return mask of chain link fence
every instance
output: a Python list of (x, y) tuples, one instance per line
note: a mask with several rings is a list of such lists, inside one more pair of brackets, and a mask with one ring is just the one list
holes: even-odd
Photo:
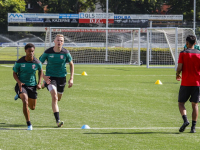
[[(44, 52), (45, 42), (45, 32), (20, 32), (22, 31), (16, 32), (8, 32), (7, 30), (3, 30), (3, 26), (2, 29), (0, 24), (0, 63), (13, 63), (17, 60), (22, 56), (25, 55), (24, 48), (24, 47), (27, 43), (31, 43), (35, 44), (36, 47), (35, 52), (35, 56), (38, 58)], [(152, 22), (152, 27), (171, 27), (188, 28), (192, 28), (193, 30), (193, 22), (177, 22), (157, 21)], [(134, 28), (137, 27), (133, 24), (124, 25), (122, 24), (109, 24), (110, 29), (111, 28)], [(197, 40), (200, 41), (200, 22), (196, 22), (196, 28), (195, 32), (197, 37)], [(146, 38), (142, 39), (146, 32), (145, 28), (149, 27), (150, 22), (147, 27), (143, 27), (141, 35), (141, 42), (145, 44), (145, 39)], [(102, 24), (98, 27), (103, 27), (106, 25)], [(98, 26), (95, 24), (91, 26), (91, 29), (94, 25), (94, 27)], [(140, 27), (138, 26), (138, 28), (142, 28)], [(145, 47), (141, 47), (141, 49), (143, 48)], [(200, 42), (197, 43), (200, 44)], [(89, 25), (84, 25), (87, 26)]]

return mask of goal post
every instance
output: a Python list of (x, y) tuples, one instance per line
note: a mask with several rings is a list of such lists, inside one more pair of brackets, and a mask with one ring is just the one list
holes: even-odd
[(72, 55), (74, 63), (93, 64), (91, 63), (98, 64), (125, 64), (140, 65), (140, 28), (104, 28), (72, 27), (51, 27), (46, 30), (45, 46), (46, 48), (54, 46), (53, 40), (54, 40), (57, 34), (64, 34), (64, 43), (63, 47), (70, 51), (71, 56)]
[(172, 27), (174, 28), (148, 28), (147, 31), (147, 53), (146, 58), (147, 64), (147, 68), (176, 68), (178, 63), (178, 56), (181, 50), (182, 51), (184, 49), (186, 38), (189, 35), (195, 35), (195, 34), (192, 29), (188, 28), (176, 28)]

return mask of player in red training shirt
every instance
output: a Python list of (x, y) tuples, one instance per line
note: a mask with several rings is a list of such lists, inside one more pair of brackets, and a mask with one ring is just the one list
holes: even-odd
[[(194, 49), (194, 45), (196, 44), (196, 37), (192, 35), (188, 35), (186, 39), (186, 45), (188, 49), (185, 50), (181, 52), (180, 53), (179, 57), (177, 70), (176, 74), (176, 78), (179, 82), (182, 78), (179, 92), (178, 103), (180, 112), (182, 116), (184, 122), (182, 126), (180, 127), (179, 132), (183, 132), (185, 129), (189, 124), (187, 117), (185, 105), (185, 102), (189, 99), (192, 104), (192, 110), (193, 108), (192, 115), (192, 120), (191, 133), (195, 133), (196, 132), (195, 128), (197, 120), (198, 114), (198, 106), (200, 90), (200, 51), (196, 49)], [(179, 74), (182, 73), (182, 76)]]

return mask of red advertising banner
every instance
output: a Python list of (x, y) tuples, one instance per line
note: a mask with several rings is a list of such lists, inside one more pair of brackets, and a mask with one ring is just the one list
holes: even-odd
[[(105, 24), (106, 23), (106, 19), (79, 19), (79, 23), (104, 23)], [(108, 23), (114, 23), (114, 19), (108, 19)]]
[[(107, 31), (104, 29), (52, 29), (52, 32), (102, 32), (103, 33)], [(132, 30), (117, 29), (109, 29), (108, 32), (111, 33), (122, 33), (131, 32)]]

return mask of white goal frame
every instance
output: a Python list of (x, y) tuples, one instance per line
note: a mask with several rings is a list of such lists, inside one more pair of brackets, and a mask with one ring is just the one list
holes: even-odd
[[(94, 32), (98, 35), (98, 32), (104, 32), (105, 40), (99, 44), (103, 44), (105, 49), (105, 58), (104, 62), (100, 61), (92, 62), (82, 62), (80, 63), (87, 64), (93, 64), (91, 63), (98, 64), (125, 64), (140, 65), (140, 35), (141, 29), (139, 28), (98, 28), (80, 27), (48, 27), (50, 28), (46, 28), (45, 47), (45, 49), (54, 45), (53, 41), (55, 37), (54, 33), (55, 34), (63, 34), (64, 36), (66, 39), (68, 35), (65, 36), (65, 34), (68, 34), (67, 32), (90, 32)], [(109, 53), (110, 50), (114, 48), (120, 48), (120, 47), (126, 48), (126, 47), (131, 48), (130, 54), (129, 58), (121, 56), (117, 56), (118, 55), (117, 54)], [(118, 43), (113, 43), (109, 42), (109, 39), (110, 39), (111, 42), (113, 40), (109, 38), (111, 36), (109, 36), (112, 32), (114, 41), (117, 36), (120, 36), (117, 34), (122, 34), (122, 36), (124, 36), (123, 34), (128, 34), (129, 41), (127, 43), (122, 40), (121, 45)], [(95, 43), (96, 42), (91, 40), (90, 45), (95, 44)], [(75, 48), (76, 47), (80, 47), (78, 46), (79, 42), (78, 44), (73, 42), (74, 46), (76, 44)], [(69, 48), (66, 44), (62, 47), (66, 47), (67, 50)], [(91, 57), (96, 57), (98, 60), (98, 55), (94, 56)], [(113, 60), (118, 58), (118, 61)], [(98, 40), (96, 43), (98, 46)], [(112, 60), (108, 59), (112, 57)], [(122, 60), (126, 58), (126, 61)], [(116, 56), (111, 56), (112, 54)], [(85, 37), (88, 38), (90, 37)], [(73, 53), (72, 56), (73, 58)]]
[[(193, 29), (189, 28), (165, 27), (161, 27), (163, 28), (157, 27), (159, 28), (148, 28), (147, 31), (147, 49), (146, 60), (147, 68), (175, 68), (176, 70), (178, 63), (178, 56), (180, 52), (180, 51), (184, 50), (184, 49), (186, 38), (189, 35), (195, 35)], [(165, 54), (161, 54), (162, 49), (167, 49), (170, 51), (168, 52), (162, 52)], [(153, 51), (153, 48), (158, 50), (156, 51), (158, 52)], [(160, 40), (161, 42), (161, 38), (163, 43), (159, 43)], [(164, 55), (167, 53), (168, 53), (168, 55)], [(153, 41), (151, 40), (154, 39)], [(156, 40), (156, 44), (155, 42)]]

